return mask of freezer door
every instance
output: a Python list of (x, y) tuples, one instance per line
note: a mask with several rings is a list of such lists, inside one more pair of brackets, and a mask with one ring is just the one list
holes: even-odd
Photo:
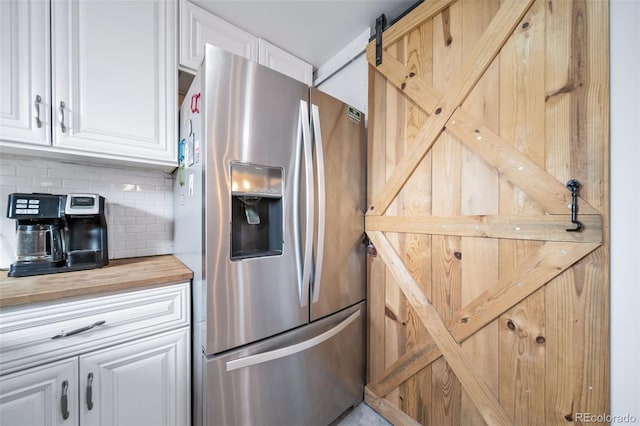
[(300, 208), (301, 163), (303, 155), (303, 128), (308, 125), (307, 113), (308, 87), (288, 77), (240, 57), (207, 45), (205, 51), (203, 93), (196, 96), (188, 106), (202, 116), (204, 128), (200, 157), (204, 164), (204, 230), (205, 234), (204, 275), (206, 282), (206, 338), (203, 343), (207, 354), (214, 354), (268, 337), (305, 324), (309, 321), (308, 290), (302, 279), (301, 229), (295, 225), (304, 213)]
[(316, 225), (313, 261), (313, 275), (311, 279), (311, 321), (321, 318), (364, 299), (366, 290), (366, 256), (364, 243), (364, 213), (366, 209), (365, 166), (365, 143), (364, 114), (326, 94), (316, 89), (310, 89), (311, 126), (314, 142), (314, 150)]
[(365, 306), (363, 302), (334, 315), (284, 334), (217, 357), (203, 358), (205, 364), (207, 401), (205, 405), (207, 426), (225, 425), (280, 426), (285, 425), (326, 426), (346, 410), (363, 400), (364, 378)]

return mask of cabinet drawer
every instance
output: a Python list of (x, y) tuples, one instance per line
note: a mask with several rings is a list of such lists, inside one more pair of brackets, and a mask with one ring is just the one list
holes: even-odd
[(94, 297), (80, 298), (52, 303), (40, 303), (3, 309), (0, 313), (0, 374), (6, 373), (109, 346), (133, 339), (189, 325), (190, 321), (189, 283), (172, 285)]

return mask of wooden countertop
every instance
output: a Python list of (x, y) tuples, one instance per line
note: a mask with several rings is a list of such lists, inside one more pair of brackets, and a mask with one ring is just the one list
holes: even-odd
[(187, 281), (191, 279), (193, 275), (191, 271), (172, 255), (155, 256), (124, 259), (112, 259), (107, 267), (90, 270), (51, 274), (28, 277), (8, 278), (7, 271), (0, 271), (0, 307), (5, 307), (37, 302), (58, 300), (67, 297), (93, 295), (105, 292), (126, 290), (157, 285), (163, 285)]

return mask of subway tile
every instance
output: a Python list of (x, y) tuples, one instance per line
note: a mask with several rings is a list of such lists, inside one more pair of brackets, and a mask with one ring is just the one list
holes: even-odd
[[(132, 233), (141, 232), (139, 233), (145, 232), (145, 225), (142, 225), (133, 224), (129, 225), (125, 225), (125, 229), (126, 233)], [(132, 239), (136, 239), (135, 237)]]
[(20, 176), (27, 177), (29, 176), (34, 177), (47, 177), (47, 170), (43, 168), (39, 167), (32, 167), (16, 166), (16, 176)]
[(67, 192), (77, 192), (88, 187), (88, 185), (87, 181), (80, 180), (74, 179), (68, 179), (68, 178), (62, 180), (62, 187), (70, 191)]
[(72, 179), (76, 179), (76, 171), (72, 168), (64, 168), (62, 164), (60, 164), (56, 167), (50, 168), (49, 167), (47, 176), (55, 178)]
[(4, 159), (0, 165), (0, 176), (16, 176), (16, 169), (17, 169), (16, 165), (10, 164), (6, 164)]
[(125, 248), (128, 249), (135, 249), (144, 248), (146, 247), (146, 243), (145, 241), (135, 240), (128, 240), (130, 241), (125, 241)]

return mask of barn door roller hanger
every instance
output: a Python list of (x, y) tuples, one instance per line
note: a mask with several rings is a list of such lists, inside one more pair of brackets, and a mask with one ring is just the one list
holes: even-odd
[(376, 66), (379, 66), (382, 62), (382, 33), (386, 27), (387, 21), (385, 14), (381, 14), (376, 20), (375, 28), (376, 54)]

